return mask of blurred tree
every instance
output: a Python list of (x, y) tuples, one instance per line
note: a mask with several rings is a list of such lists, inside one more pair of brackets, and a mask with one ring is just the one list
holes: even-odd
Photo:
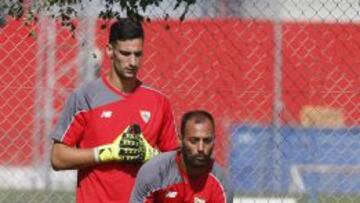
[[(37, 22), (37, 14), (43, 11), (47, 11), (51, 17), (57, 20), (60, 20), (63, 26), (68, 26), (73, 31), (76, 27), (72, 20), (78, 16), (78, 14), (81, 10), (83, 4), (91, 0), (1, 0), (0, 5), (0, 26), (6, 24), (5, 17), (8, 15), (16, 19), (24, 19), (26, 24)], [(126, 13), (128, 17), (132, 18), (134, 20), (138, 20), (143, 21), (144, 19), (151, 20), (147, 17), (142, 15), (141, 13), (145, 13), (150, 6), (159, 6), (163, 0), (103, 0), (104, 4), (105, 4), (104, 9), (99, 12), (98, 17), (105, 20), (109, 20), (120, 17), (120, 12), (122, 11)], [(194, 4), (197, 0), (176, 0), (174, 10), (178, 9), (181, 4), (185, 3), (185, 8), (180, 17), (180, 21), (184, 20), (190, 5)], [(122, 10), (120, 11), (114, 9), (116, 5)], [(165, 18), (167, 18), (168, 14), (164, 14)]]

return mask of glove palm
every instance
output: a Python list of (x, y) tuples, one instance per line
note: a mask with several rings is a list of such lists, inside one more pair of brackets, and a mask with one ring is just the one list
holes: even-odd
[(139, 126), (140, 125), (134, 124), (133, 126), (134, 132), (134, 136), (137, 141), (138, 139), (139, 145), (139, 154), (138, 161), (143, 162), (145, 162), (149, 160), (160, 153), (160, 151), (150, 145), (143, 135)]

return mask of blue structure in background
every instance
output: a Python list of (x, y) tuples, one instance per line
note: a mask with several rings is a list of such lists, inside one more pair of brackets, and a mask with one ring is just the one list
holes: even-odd
[[(296, 165), (331, 165), (342, 166), (347, 165), (356, 166), (360, 166), (360, 128), (325, 129), (307, 128), (298, 128), (284, 127), (276, 131), (269, 127), (265, 127), (246, 125), (238, 125), (232, 128), (232, 147), (230, 155), (230, 162), (233, 184), (236, 192), (243, 193), (288, 193), (291, 182), (290, 167)], [(360, 193), (360, 173), (349, 174), (343, 173), (327, 173), (305, 172), (300, 175), (306, 188), (306, 192), (310, 194), (319, 193)], [(280, 143), (275, 143), (275, 137), (280, 135)]]

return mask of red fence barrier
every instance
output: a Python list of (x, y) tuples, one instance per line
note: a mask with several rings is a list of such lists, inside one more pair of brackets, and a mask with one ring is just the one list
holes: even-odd
[[(184, 111), (197, 108), (206, 109), (213, 113), (219, 126), (216, 156), (222, 163), (226, 162), (228, 146), (227, 127), (234, 122), (265, 123), (272, 122), (274, 75), (274, 24), (268, 21), (214, 20), (198, 20), (185, 22), (165, 21), (156, 21), (146, 24), (145, 54), (140, 78), (167, 94), (173, 105), (177, 122)], [(360, 50), (360, 41), (359, 26), (354, 24), (333, 24), (285, 23), (281, 26), (283, 31), (282, 46), (282, 97), (284, 106), (281, 117), (284, 124), (301, 124), (301, 112), (305, 106), (323, 106), (341, 110), (345, 125), (360, 125), (359, 97), (360, 78), (360, 60), (357, 56)], [(41, 87), (35, 86), (35, 77), (42, 73), (36, 73), (36, 55), (39, 49), (35, 38), (28, 35), (32, 29), (39, 28), (22, 26), (21, 22), (11, 21), (0, 31), (0, 71), (1, 84), (0, 97), (0, 130), (2, 134), (0, 140), (0, 164), (26, 165), (31, 163), (33, 149), (40, 146), (33, 146), (32, 140), (34, 125), (36, 89)], [(81, 44), (67, 31), (58, 26), (56, 52), (56, 70), (60, 69), (71, 60), (75, 60)], [(75, 79), (78, 72), (74, 65), (73, 74), (57, 79), (57, 83), (71, 89), (75, 86)], [(107, 40), (107, 30), (100, 30), (99, 22), (95, 43), (104, 51)], [(54, 106), (56, 110), (60, 109), (65, 99), (55, 95)], [(104, 67), (108, 67), (108, 62), (105, 58)], [(42, 144), (46, 138), (41, 138)]]

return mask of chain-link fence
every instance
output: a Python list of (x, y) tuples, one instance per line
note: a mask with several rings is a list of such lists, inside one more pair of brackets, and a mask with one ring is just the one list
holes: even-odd
[[(169, 0), (145, 13), (153, 20), (145, 25), (145, 54), (140, 77), (147, 83), (161, 90), (170, 98), (178, 122), (183, 111), (196, 108), (207, 109), (215, 116), (218, 127), (215, 157), (222, 164), (228, 166), (239, 202), (360, 202), (360, 60), (357, 56), (360, 51), (360, 2), (353, 0), (209, 0), (198, 0), (190, 9), (185, 22), (178, 22), (179, 11), (171, 11), (174, 6)], [(48, 136), (70, 91), (82, 83), (96, 78), (98, 73), (109, 69), (109, 63), (105, 53), (108, 30), (108, 23), (97, 20), (95, 14), (102, 5), (101, 1), (84, 1), (75, 35), (42, 13), (36, 25), (24, 26), (22, 22), (0, 16), (2, 26), (0, 30), (0, 102), (0, 202), (73, 202), (76, 179), (75, 171), (53, 172), (49, 165), (49, 150), (52, 142)], [(171, 15), (168, 20), (163, 20), (165, 12)], [(100, 29), (105, 24), (107, 28)]]

